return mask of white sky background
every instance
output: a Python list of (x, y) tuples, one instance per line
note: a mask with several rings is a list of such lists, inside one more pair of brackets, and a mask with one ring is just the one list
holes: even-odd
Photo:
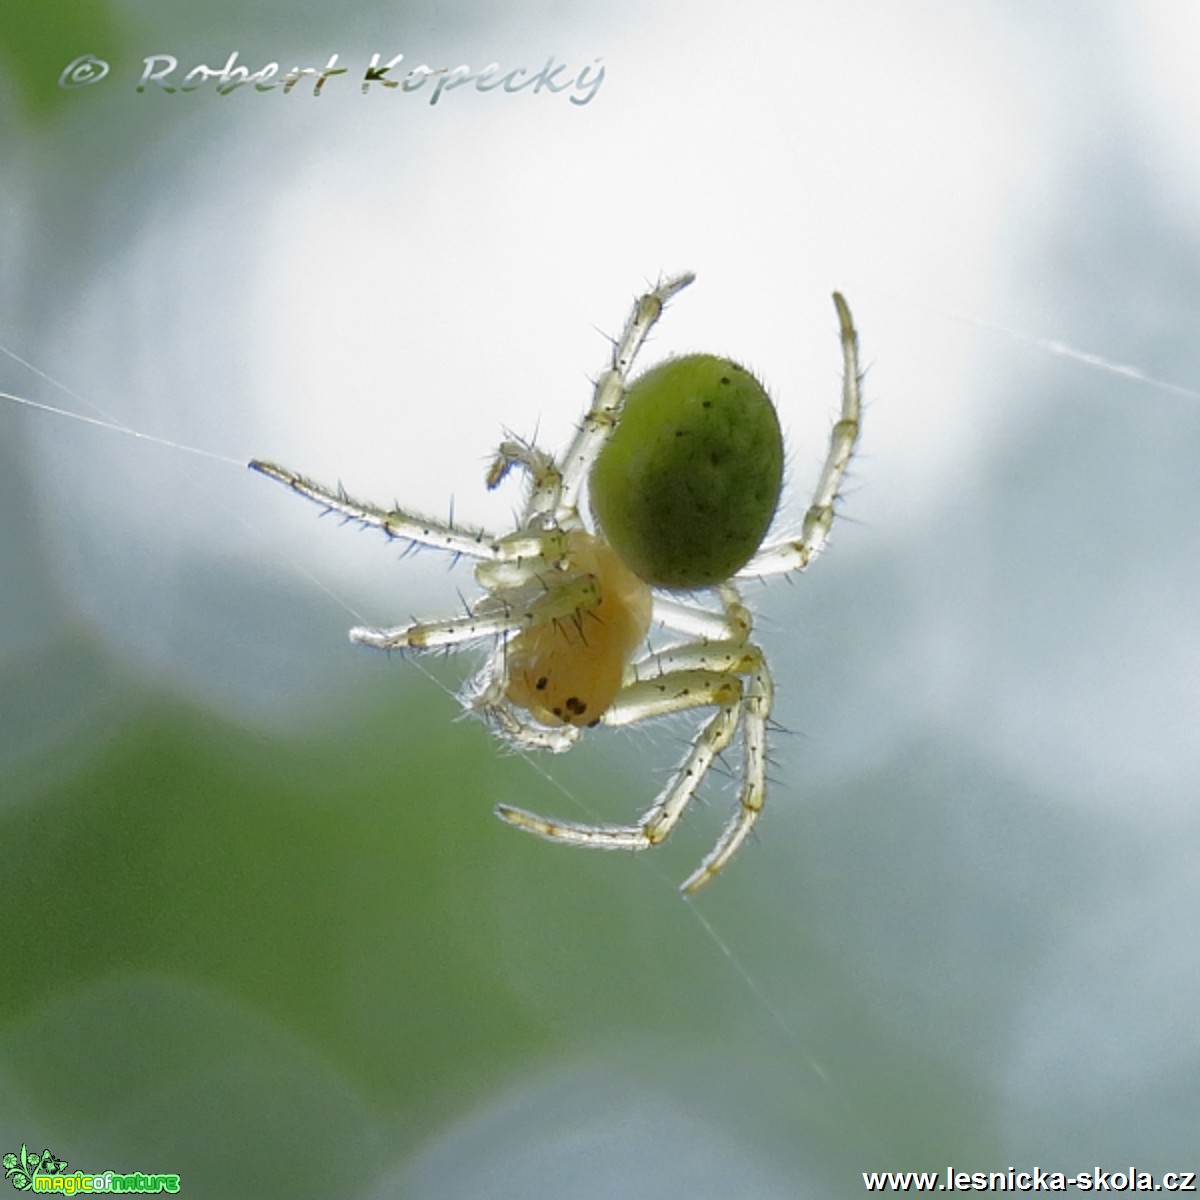
[[(961, 320), (970, 315), (1200, 387), (1195, 351), (1200, 17), (1183, 5), (803, 4), (639, 5), (552, 18), (529, 9), (418, 36), (375, 14), (338, 39), (287, 32), (264, 50), (319, 65), (336, 49), (354, 70), (376, 50), (419, 62), (538, 67), (551, 52), (574, 73), (602, 55), (607, 79), (586, 107), (550, 95), (362, 95), (347, 76), (322, 95), (135, 96), (135, 66), (75, 98), (59, 162), (29, 159), (1, 187), (16, 216), (3, 243), (13, 279), (1, 340), (125, 424), (233, 458), (266, 457), (379, 500), (502, 526), (516, 494), (484, 495), (481, 472), (503, 426), (560, 446), (587, 399), (588, 385), (635, 292), (662, 271), (695, 268), (699, 279), (669, 310), (646, 357), (703, 348), (740, 357), (772, 387), (790, 440), (793, 520), (813, 480), (840, 385), (833, 288), (851, 301), (869, 369), (864, 444), (833, 551), (798, 588), (756, 597), (781, 681), (781, 721), (807, 735), (779, 757), (801, 800), (773, 820), (750, 870), (778, 871), (821, 830), (883, 885), (911, 883), (899, 860), (929, 848), (960, 867), (906, 902), (963, 954), (904, 967), (898, 930), (865, 915), (877, 895), (864, 883), (861, 910), (830, 892), (830, 933), (906, 1032), (996, 1080), (999, 1136), (1017, 1153), (1087, 1147), (1117, 1120), (1115, 1080), (1146, 1100), (1127, 1136), (1153, 1155), (1196, 1113), (1195, 1096), (1156, 1101), (1156, 1080), (1196, 1067), (1196, 887), (1200, 628), (1195, 614), (1200, 400), (1114, 376)], [(341, 641), (350, 617), (295, 568), (311, 572), (372, 622), (450, 607), (469, 577), (315, 520), (315, 510), (237, 468), (34, 413), (3, 411), (4, 430), (23, 441), (56, 594), (146, 673), (248, 720), (290, 720), (297, 695), (349, 695), (360, 660)], [(970, 949), (1028, 935), (1019, 905), (1074, 876), (1041, 833), (1079, 821), (1114, 882), (1101, 912), (1059, 912), (1041, 976), (1005, 981), (1003, 957)], [(92, 195), (78, 245), (62, 243), (43, 209), (64, 187), (96, 124), (144, 121), (153, 109), (169, 113)], [(908, 810), (903, 770), (922, 738), (962, 755), (941, 796)], [(901, 813), (835, 813), (827, 802), (849, 770), (888, 770)], [(1026, 819), (1031, 829), (1025, 866), (988, 859), (989, 821)], [(0, 388), (84, 412), (78, 403), (6, 363)], [(0, 643), (11, 658), (62, 632), (50, 613)], [(220, 62), (232, 46), (189, 35), (159, 49)], [(952, 1013), (991, 987), (990, 1020), (955, 1028)], [(968, 889), (960, 924), (942, 911), (950, 882)], [(297, 656), (295, 608), (312, 612)], [(1023, 795), (1017, 810), (1005, 807), (1005, 779)], [(32, 309), (11, 298), (38, 283)]]

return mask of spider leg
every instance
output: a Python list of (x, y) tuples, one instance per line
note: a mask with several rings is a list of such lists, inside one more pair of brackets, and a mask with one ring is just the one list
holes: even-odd
[(622, 691), (609, 713), (620, 707), (622, 713), (614, 724), (628, 724), (655, 716), (713, 705), (719, 710), (701, 728), (682, 763), (654, 802), (634, 825), (598, 825), (546, 818), (509, 805), (497, 805), (496, 815), (509, 824), (552, 841), (603, 849), (643, 850), (659, 844), (673, 829), (714, 760), (729, 743), (737, 729), (740, 714), (742, 688), (740, 679), (712, 671), (687, 670), (660, 679), (653, 690), (640, 683)]
[(861, 416), (861, 372), (858, 361), (857, 335), (848, 306), (840, 293), (834, 293), (833, 298), (838, 313), (844, 362), (842, 404), (838, 419), (832, 429), (829, 450), (812, 498), (804, 518), (799, 538), (779, 542), (762, 548), (738, 573), (739, 578), (759, 577), (803, 570), (825, 547), (833, 521), (840, 488), (859, 436)]
[(667, 302), (677, 293), (694, 281), (694, 273), (686, 272), (662, 281), (651, 291), (637, 299), (620, 337), (614, 344), (611, 365), (602, 372), (596, 382), (591, 406), (561, 461), (561, 486), (554, 512), (555, 522), (561, 526), (578, 523), (578, 503), (582, 488), (592, 465), (619, 418), (628, 374), (638, 353), (648, 334), (660, 318)]
[(729, 612), (717, 612), (699, 605), (682, 602), (658, 593), (654, 595), (653, 615), (656, 622), (669, 630), (700, 642), (714, 642), (732, 638), (745, 641), (750, 627), (747, 612), (739, 604), (731, 617)]
[(522, 523), (523, 527), (530, 527), (543, 522), (553, 514), (557, 508), (562, 487), (562, 474), (553, 457), (533, 444), (522, 439), (510, 438), (501, 443), (486, 476), (486, 484), (489, 490), (497, 488), (515, 465), (523, 468), (529, 478), (529, 493), (525, 502)]
[(350, 632), (351, 641), (377, 649), (409, 649), (422, 650), (445, 647), (512, 633), (560, 620), (573, 620), (595, 608), (600, 600), (595, 576), (581, 574), (539, 589), (532, 597), (521, 593), (486, 595), (461, 616), (421, 622), (385, 629), (355, 627)]
[[(767, 729), (773, 702), (773, 681), (762, 651), (747, 640), (752, 629), (750, 615), (733, 585), (723, 585), (719, 590), (725, 611), (723, 619), (730, 634), (725, 640), (703, 640), (672, 647), (644, 658), (630, 668), (630, 677), (636, 681), (623, 690), (610, 712), (617, 708), (623, 697), (634, 698), (637, 690), (653, 685), (653, 672), (663, 672), (661, 683), (702, 669), (738, 681), (740, 704), (720, 750), (730, 741), (740, 719), (743, 751), (742, 780), (737, 807), (713, 849), (680, 887), (685, 894), (695, 892), (711, 881), (730, 861), (752, 830), (764, 806), (766, 793)], [(654, 833), (653, 845), (665, 838), (678, 821), (713, 759), (692, 761), (709, 733), (706, 729), (693, 745), (692, 754), (677, 771), (676, 776), (641, 820), (641, 826)], [(621, 711), (616, 712), (611, 723), (624, 724)]]
[[(648, 809), (631, 825), (598, 825), (545, 818), (511, 806), (499, 805), (495, 813), (505, 822), (549, 840), (602, 849), (643, 850), (659, 844), (673, 831), (718, 755), (729, 745), (741, 725), (743, 740), (743, 772), (738, 807), (713, 849), (680, 887), (689, 894), (709, 883), (726, 865), (750, 833), (763, 808), (766, 788), (766, 735), (773, 694), (771, 675), (760, 650), (741, 638), (724, 641), (690, 643), (648, 656), (630, 668), (630, 679), (602, 718), (605, 725), (622, 726), (659, 716), (712, 705), (718, 709), (696, 735), (682, 763)], [(729, 608), (744, 613), (731, 588), (722, 589)], [(742, 614), (731, 610), (732, 621)]]
[(742, 706), (743, 776), (737, 809), (723, 831), (715, 847), (702, 861), (700, 865), (681, 885), (681, 891), (690, 894), (705, 886), (725, 867), (751, 832), (764, 806), (766, 789), (767, 750), (766, 743), (767, 726), (773, 701), (773, 683), (766, 662), (760, 657), (759, 665), (749, 677)]
[(503, 665), (504, 645), (500, 646), (486, 666), (459, 694), (465, 708), (480, 715), (493, 727), (495, 732), (519, 750), (545, 750), (555, 753), (567, 752), (578, 740), (582, 731), (576, 726), (568, 724), (551, 727), (523, 718), (520, 710), (513, 706), (504, 695)]
[(493, 560), (505, 557), (500, 539), (482, 529), (454, 525), (397, 509), (387, 509), (352, 498), (339, 486), (335, 491), (276, 464), (254, 459), (248, 465), (250, 469), (277, 481), (326, 509), (365, 526), (379, 529), (388, 536), (478, 560)]

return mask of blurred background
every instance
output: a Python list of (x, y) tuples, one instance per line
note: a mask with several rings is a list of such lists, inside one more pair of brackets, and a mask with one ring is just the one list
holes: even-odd
[[(48, 1147), (75, 1171), (173, 1171), (199, 1197), (860, 1196), (863, 1170), (1196, 1170), (1200, 1072), (1200, 552), (1199, 14), (1180, 3), (739, 3), (428, 5), (57, 0), (0, 10), (0, 1083), (0, 1150)], [(777, 529), (796, 527), (820, 465), (841, 382), (832, 289), (852, 304), (867, 366), (865, 433), (830, 550), (806, 576), (747, 589), (779, 684), (772, 788), (758, 837), (713, 887), (684, 903), (675, 888), (712, 844), (735, 798), (735, 757), (663, 849), (636, 858), (574, 852), (523, 837), (491, 818), (498, 800), (577, 819), (627, 820), (654, 796), (695, 722), (593, 735), (563, 758), (514, 756), (460, 714), (452, 693), (476, 660), (403, 661), (350, 647), (346, 627), (454, 610), (471, 572), (342, 526), (240, 465), (264, 456), (368, 498), (504, 528), (520, 493), (485, 493), (481, 474), (503, 428), (561, 447), (635, 295), (665, 271), (698, 273), (656, 331), (645, 361), (694, 349), (734, 355), (767, 380), (789, 437), (789, 489)], [(147, 56), (218, 68), (346, 67), (290, 90), (137, 90)], [(553, 56), (560, 92), (361, 88), (368, 64), (401, 55), (393, 79), (421, 66), (539, 72)], [(60, 75), (85, 54), (110, 68), (92, 85), (60, 87)]]

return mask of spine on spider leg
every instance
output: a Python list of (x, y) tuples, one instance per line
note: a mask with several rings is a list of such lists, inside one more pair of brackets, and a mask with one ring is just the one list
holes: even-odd
[(455, 525), (397, 509), (388, 509), (352, 498), (340, 486), (334, 490), (276, 464), (261, 460), (252, 460), (247, 464), (250, 469), (278, 482), (329, 511), (338, 513), (348, 520), (357, 522), (366, 527), (379, 529), (389, 537), (478, 560), (496, 560), (501, 554), (496, 538), (485, 530)]

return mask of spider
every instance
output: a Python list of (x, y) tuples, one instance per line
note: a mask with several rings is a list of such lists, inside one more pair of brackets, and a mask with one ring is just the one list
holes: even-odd
[[(756, 377), (729, 359), (702, 354), (671, 358), (628, 383), (635, 357), (671, 299), (695, 279), (686, 273), (664, 279), (636, 301), (576, 433), (560, 459), (516, 437), (502, 441), (485, 477), (495, 489), (515, 467), (527, 476), (527, 495), (513, 531), (501, 534), (365, 503), (272, 463), (255, 459), (248, 466), (331, 511), (411, 545), (430, 547), (470, 559), (483, 594), (460, 614), (383, 629), (352, 628), (352, 641), (379, 649), (431, 650), (492, 639), (492, 653), (459, 695), (464, 705), (516, 747), (566, 751), (588, 726), (627, 726), (667, 714), (711, 709), (668, 782), (643, 814), (631, 825), (597, 825), (547, 818), (502, 803), (494, 811), (506, 823), (552, 841), (593, 848), (639, 850), (658, 845), (672, 832), (716, 758), (741, 734), (742, 755), (739, 803), (714, 847), (680, 887), (694, 893), (720, 873), (752, 831), (764, 805), (772, 678), (764, 653), (751, 639), (752, 618), (738, 591), (738, 580), (802, 571), (826, 545), (844, 475), (858, 438), (861, 407), (856, 333), (846, 301), (834, 293), (844, 365), (841, 407), (823, 467), (797, 536), (766, 542), (782, 487), (783, 445), (774, 405)], [(652, 623), (665, 630), (665, 647), (653, 649), (647, 641)], [(580, 512), (586, 484), (593, 516), (591, 527)]]

